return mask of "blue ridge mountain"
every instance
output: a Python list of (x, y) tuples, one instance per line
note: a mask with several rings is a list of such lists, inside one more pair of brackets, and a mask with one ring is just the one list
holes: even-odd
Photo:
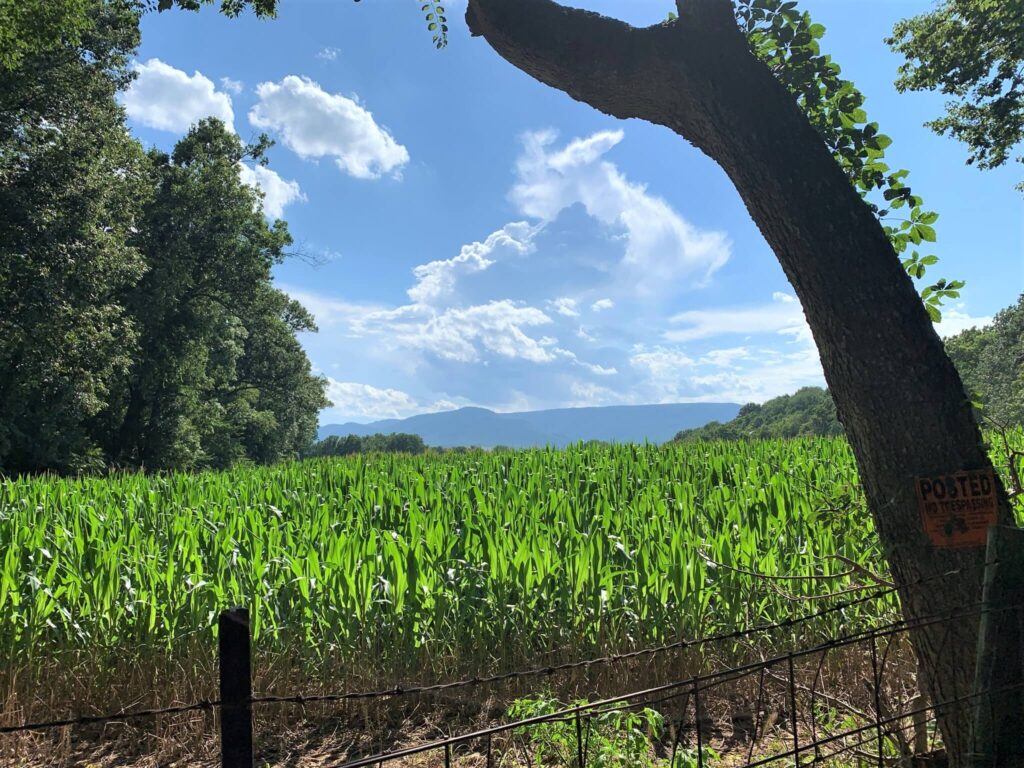
[(402, 433), (417, 434), (429, 445), (438, 447), (477, 446), (488, 448), (500, 445), (517, 448), (566, 445), (581, 441), (597, 440), (611, 442), (661, 443), (671, 439), (681, 430), (699, 427), (712, 421), (729, 421), (739, 413), (740, 405), (732, 403), (684, 403), (645, 405), (568, 408), (512, 413), (498, 413), (485, 408), (473, 407), (365, 423), (326, 424), (320, 427), (318, 436), (321, 440), (330, 435), (359, 435)]

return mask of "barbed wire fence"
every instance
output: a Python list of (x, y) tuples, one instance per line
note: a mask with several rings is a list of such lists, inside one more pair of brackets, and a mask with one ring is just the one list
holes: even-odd
[[(663, 714), (669, 735), (648, 733), (650, 751), (662, 750), (670, 768), (705, 768), (718, 756), (708, 743), (707, 701), (727, 688), (746, 684), (753, 704), (745, 762), (729, 761), (736, 768), (756, 768), (786, 759), (798, 767), (850, 756), (883, 768), (927, 747), (938, 715), (952, 707), (969, 706), (974, 714), (973, 755), (985, 758), (1009, 750), (1024, 760), (1020, 722), (1007, 733), (1006, 716), (1024, 714), (1024, 677), (1020, 673), (1022, 641), (1014, 648), (999, 647), (995, 640), (1006, 625), (1018, 626), (1018, 640), (1024, 640), (1024, 531), (1012, 530), (1013, 546), (990, 543), (983, 600), (940, 613), (896, 620), (759, 660), (706, 672), (591, 702), (584, 702), (442, 738), (360, 756), (336, 764), (337, 768), (378, 768), (434, 753), (438, 765), (451, 768), (454, 760), (469, 754), (493, 768), (511, 752), (515, 764), (532, 768), (530, 734), (557, 725), (568, 727), (559, 742), (571, 748), (562, 761), (568, 768), (586, 768), (597, 761), (591, 740), (617, 714), (655, 711)], [(472, 690), (510, 681), (549, 677), (568, 671), (598, 667), (711, 644), (737, 642), (813, 622), (909, 588), (958, 576), (956, 570), (877, 590), (796, 617), (702, 637), (571, 662), (429, 684), (408, 684), (373, 690), (283, 695), (253, 695), (248, 611), (240, 607), (221, 612), (218, 622), (220, 697), (185, 704), (0, 726), (0, 736), (114, 722), (128, 722), (196, 711), (218, 711), (221, 731), (221, 763), (224, 768), (253, 768), (253, 712), (256, 708), (381, 700), (463, 689)], [(920, 697), (895, 705), (886, 700), (885, 683), (895, 641), (925, 627), (978, 620), (981, 628), (975, 688), (942, 701), (923, 702)], [(870, 665), (869, 708), (858, 707), (824, 690), (823, 677), (831, 653), (843, 648), (860, 649)], [(1011, 683), (1001, 684), (1007, 677), (1000, 663), (1009, 662)], [(1000, 568), (1000, 559), (1014, 561), (1012, 569)], [(678, 706), (675, 716), (664, 715)]]

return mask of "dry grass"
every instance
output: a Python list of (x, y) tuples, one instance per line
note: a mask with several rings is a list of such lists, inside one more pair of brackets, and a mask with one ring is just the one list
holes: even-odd
[[(708, 672), (719, 667), (715, 658), (698, 659), (692, 651), (544, 678), (514, 681), (439, 695), (424, 695), (334, 704), (268, 705), (257, 707), (254, 725), (259, 766), (324, 768), (367, 755), (478, 729), (499, 722), (509, 701), (541, 694), (567, 702), (583, 697), (591, 701)], [(219, 765), (218, 720), (213, 712), (193, 712), (143, 721), (61, 729), (51, 733), (0, 737), (0, 766), (72, 768), (144, 768)], [(788, 668), (784, 661), (767, 670), (761, 687), (760, 673), (721, 683), (701, 693), (702, 709), (700, 721), (704, 742), (721, 754), (721, 766), (740, 766), (748, 759), (792, 748)], [(870, 655), (864, 646), (802, 657), (795, 663), (796, 709), (801, 743), (850, 726), (841, 722), (865, 723), (874, 716), (874, 700)], [(83, 712), (77, 694), (84, 694), (92, 711), (132, 702), (129, 692), (156, 688), (164, 694), (162, 700), (135, 700), (138, 707), (212, 698), (215, 691), (195, 688), (197, 664), (171, 664), (155, 677), (152, 669), (128, 668), (107, 677), (102, 688), (63, 676), (64, 694), (55, 686), (39, 689), (29, 709), (35, 713)], [(915, 694), (913, 654), (901, 639), (887, 651), (880, 644), (879, 655), (885, 659), (883, 713), (900, 712)], [(660, 743), (651, 747), (664, 758), (669, 751), (679, 721), (684, 722), (683, 743), (695, 744), (696, 721), (692, 697), (682, 695), (655, 705), (668, 723)], [(271, 665), (257, 665), (256, 692), (285, 694), (316, 689), (312, 681), (278, 661)], [(495, 740), (496, 765), (526, 765), (521, 752), (507, 737)], [(454, 751), (454, 765), (463, 768), (485, 768), (481, 745), (470, 744)], [(17, 722), (23, 715), (25, 693), (12, 693), (10, 687), (0, 722)], [(442, 768), (443, 752), (415, 755), (394, 768)], [(354, 670), (347, 690), (377, 687), (384, 681), (364, 679)], [(898, 723), (890, 730), (897, 742), (912, 740), (896, 733), (898, 727), (910, 733), (910, 724)], [(755, 648), (733, 651), (756, 660)], [(210, 664), (205, 679), (215, 681), (215, 671)], [(751, 740), (756, 725), (757, 741)]]

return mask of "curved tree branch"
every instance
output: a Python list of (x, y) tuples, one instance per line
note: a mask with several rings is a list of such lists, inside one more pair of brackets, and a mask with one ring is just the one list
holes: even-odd
[[(693, 63), (701, 60), (704, 48), (744, 43), (735, 23), (730, 0), (686, 0), (679, 20), (640, 29), (590, 11), (568, 8), (550, 0), (471, 0), (465, 16), (472, 35), (483, 37), (503, 58), (532, 77), (617, 118), (639, 118), (666, 125), (666, 114), (674, 115), (670, 127), (682, 133), (700, 133), (693, 124), (694, 104), (701, 104), (702, 89), (706, 86)], [(675, 94), (664, 88), (671, 81)]]

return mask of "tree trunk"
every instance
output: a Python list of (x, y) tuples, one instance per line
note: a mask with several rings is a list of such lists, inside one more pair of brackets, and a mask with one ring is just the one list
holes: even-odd
[[(466, 17), (473, 35), (483, 36), (502, 57), (535, 78), (615, 117), (644, 119), (670, 128), (711, 157), (726, 171), (797, 292), (819, 351), (825, 376), (854, 452), (869, 504), (908, 619), (973, 605), (980, 599), (984, 550), (934, 548), (924, 533), (915, 496), (913, 477), (991, 467), (964, 388), (915, 290), (876, 217), (861, 199), (789, 93), (751, 53), (734, 17), (731, 0), (687, 0), (678, 2), (679, 20), (641, 29), (592, 13), (566, 8), (548, 0), (470, 0)], [(912, 633), (926, 691), (937, 704), (969, 695), (977, 633), (977, 617), (920, 628)], [(940, 708), (940, 725), (953, 767), (962, 765), (969, 740), (968, 701)], [(998, 489), (1001, 524), (1013, 525), (1012, 512), (1001, 484)]]

